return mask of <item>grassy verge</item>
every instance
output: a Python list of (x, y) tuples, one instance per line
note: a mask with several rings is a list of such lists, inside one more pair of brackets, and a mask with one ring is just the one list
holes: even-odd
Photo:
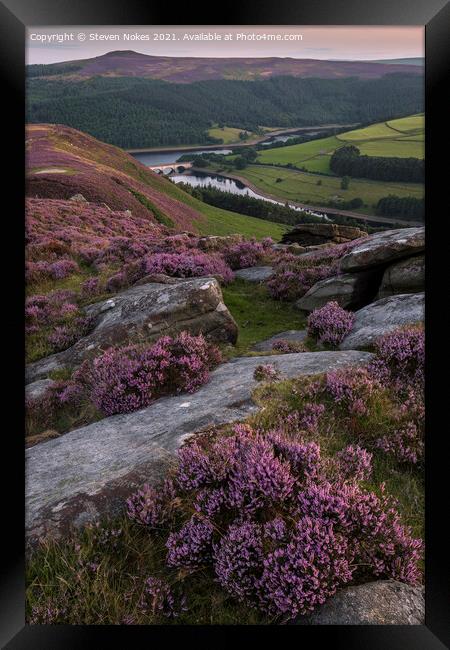
[(305, 318), (289, 303), (273, 300), (263, 284), (252, 283), (237, 279), (231, 284), (223, 288), (224, 301), (239, 326), (239, 336), (236, 346), (227, 348), (226, 353), (229, 357), (248, 354), (251, 346), (280, 332), (295, 329), (299, 330), (305, 328)]

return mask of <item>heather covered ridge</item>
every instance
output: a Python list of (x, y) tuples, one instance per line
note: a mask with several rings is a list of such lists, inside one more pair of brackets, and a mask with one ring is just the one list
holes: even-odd
[[(206, 206), (117, 149), (61, 125), (31, 125), (27, 133), (26, 269), (27, 411), (28, 507), (27, 619), (30, 624), (282, 624), (303, 621), (348, 588), (386, 581), (420, 595), (423, 582), (423, 543), (424, 385), (423, 272), (424, 228), (410, 228), (368, 233), (358, 227), (309, 223), (307, 235), (297, 226), (294, 243), (280, 243), (281, 230), (252, 232), (251, 218)], [(346, 344), (358, 335), (354, 349)]]

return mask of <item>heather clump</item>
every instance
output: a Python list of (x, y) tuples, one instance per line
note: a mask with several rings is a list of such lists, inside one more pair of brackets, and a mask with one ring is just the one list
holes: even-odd
[(144, 262), (144, 269), (146, 274), (165, 274), (170, 276), (183, 278), (213, 276), (219, 278), (222, 282), (227, 283), (231, 282), (234, 276), (230, 268), (219, 256), (205, 253), (198, 251), (189, 251), (180, 253), (155, 253), (147, 257)]
[(110, 348), (91, 362), (86, 362), (75, 375), (86, 385), (93, 404), (105, 415), (129, 412), (145, 407), (152, 401), (163, 394), (185, 392), (192, 392), (208, 380), (210, 367), (216, 366), (220, 359), (220, 355), (217, 349), (208, 344), (202, 336), (192, 336), (185, 331), (174, 338), (168, 336), (160, 338), (157, 342), (149, 346), (132, 345), (120, 348)]
[(313, 285), (322, 280), (340, 274), (339, 260), (362, 240), (354, 240), (347, 243), (327, 247), (302, 255), (295, 255), (288, 253), (278, 255), (275, 259), (274, 272), (267, 282), (267, 286), (270, 294), (275, 300), (292, 301), (302, 297)]
[(279, 380), (280, 376), (279, 370), (272, 364), (260, 364), (255, 368), (254, 375), (254, 379), (258, 381), (264, 381), (269, 382)]
[(331, 301), (322, 307), (313, 311), (308, 318), (308, 334), (319, 342), (336, 346), (340, 344), (353, 327), (354, 318), (354, 314), (345, 310), (335, 301)]
[(151, 576), (145, 580), (141, 598), (138, 605), (141, 612), (145, 614), (149, 613), (154, 616), (162, 616), (166, 618), (178, 618), (182, 612), (186, 610), (186, 603), (184, 595), (177, 592), (172, 586), (162, 579)]
[(26, 435), (31, 436), (39, 434), (47, 430), (62, 430), (74, 423), (83, 421), (83, 413), (86, 407), (86, 399), (82, 387), (72, 380), (59, 380), (52, 383), (40, 397), (26, 398)]
[(293, 341), (285, 339), (279, 339), (275, 341), (272, 347), (273, 350), (283, 354), (289, 353), (293, 353), (304, 352), (308, 350), (303, 342)]
[(239, 242), (231, 246), (222, 253), (226, 262), (233, 270), (255, 266), (265, 261), (269, 261), (271, 257), (273, 241), (269, 238), (264, 239), (260, 242), (253, 238), (252, 239)]
[(27, 346), (30, 350), (27, 355), (32, 361), (38, 356), (42, 356), (63, 350), (71, 346), (80, 338), (88, 333), (92, 328), (94, 323), (92, 319), (86, 315), (77, 303), (77, 295), (72, 291), (58, 290), (45, 295), (32, 295), (26, 299), (25, 308), (25, 329), (28, 336)]
[(348, 446), (336, 454), (335, 458), (340, 472), (347, 479), (353, 479), (357, 481), (361, 481), (369, 479), (372, 471), (372, 454), (363, 448), (357, 445), (348, 445)]
[(372, 372), (383, 381), (393, 382), (401, 388), (416, 384), (423, 386), (424, 380), (425, 356), (425, 335), (423, 326), (407, 326), (395, 330), (386, 334), (378, 339), (375, 344), (376, 359), (372, 364)]
[[(322, 458), (319, 444), (279, 430), (263, 432), (246, 425), (235, 425), (230, 435), (212, 440), (202, 445), (194, 442), (179, 450), (179, 464), (172, 470), (170, 499), (172, 516), (162, 528), (154, 528), (154, 513), (161, 513), (161, 498), (157, 491), (146, 491), (146, 516), (137, 518), (134, 509), (130, 514), (148, 533), (165, 539), (167, 569), (179, 569), (187, 590), (199, 567), (208, 574), (234, 599), (282, 622), (312, 611), (348, 582), (369, 580), (374, 577), (393, 578), (411, 583), (417, 582), (420, 576), (418, 566), (423, 546), (401, 522), (396, 503), (382, 492), (378, 495), (362, 487), (361, 482), (370, 476), (371, 454), (356, 446), (347, 446), (332, 463)], [(143, 503), (141, 490), (138, 502)]]

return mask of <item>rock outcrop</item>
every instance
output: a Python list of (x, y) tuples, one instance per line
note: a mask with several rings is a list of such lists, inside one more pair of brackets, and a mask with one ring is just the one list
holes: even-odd
[(28, 384), (25, 388), (25, 394), (26, 400), (34, 400), (38, 399), (44, 395), (47, 390), (54, 382), (50, 379), (41, 379)]
[(344, 274), (326, 279), (318, 282), (303, 296), (294, 304), (300, 310), (309, 312), (314, 310), (320, 308), (330, 301), (335, 301), (342, 307), (348, 309), (354, 309), (366, 304), (371, 299), (375, 297), (377, 289), (377, 276), (370, 271), (351, 274)]
[(378, 296), (381, 298), (400, 293), (416, 293), (424, 291), (425, 287), (425, 259), (424, 255), (417, 255), (393, 264), (386, 268), (382, 280)]
[[(340, 259), (340, 275), (317, 282), (296, 304), (297, 309), (308, 312), (321, 307), (330, 301), (337, 301), (343, 308), (353, 310), (361, 308), (376, 300), (398, 294), (415, 293), (424, 292), (425, 262), (423, 252), (425, 244), (425, 229), (421, 227), (385, 231), (368, 236), (362, 241), (357, 243), (352, 250)], [(308, 252), (303, 254), (302, 259), (312, 254)]]
[(423, 252), (425, 248), (425, 227), (417, 227), (415, 228), (405, 228), (381, 232), (370, 236), (364, 241), (357, 245), (341, 259), (340, 265), (342, 272), (354, 272), (364, 270), (382, 265), (387, 265), (397, 260), (412, 256)]
[(272, 249), (276, 251), (282, 252), (286, 252), (297, 255), (300, 255), (308, 251), (307, 247), (301, 246), (297, 243), (289, 244), (283, 244), (279, 243), (277, 244), (273, 244)]
[(281, 242), (285, 244), (297, 243), (303, 246), (312, 246), (329, 243), (335, 244), (348, 242), (363, 237), (368, 236), (366, 232), (357, 227), (334, 224), (315, 224), (300, 224), (296, 226), (288, 232), (283, 234)]
[(424, 313), (425, 293), (417, 294), (400, 294), (381, 299), (355, 312), (355, 320), (352, 330), (339, 346), (341, 350), (347, 350), (364, 349), (373, 345), (377, 338), (401, 326), (424, 322)]
[(242, 269), (235, 271), (235, 276), (238, 278), (243, 279), (250, 282), (262, 282), (268, 279), (273, 273), (273, 268), (270, 266), (256, 266)]
[(341, 590), (311, 615), (299, 618), (296, 623), (302, 625), (424, 625), (425, 615), (424, 589), (420, 586), (412, 586), (393, 580), (381, 580), (351, 587), (347, 587)]
[(294, 343), (301, 343), (306, 339), (307, 335), (307, 330), (290, 330), (283, 332), (279, 333), (270, 338), (260, 342), (252, 346), (252, 351), (268, 352), (273, 350), (273, 346), (277, 341), (281, 340), (285, 340)]
[(233, 235), (223, 236), (213, 235), (201, 237), (198, 241), (198, 247), (202, 250), (208, 252), (213, 252), (222, 251), (232, 246), (242, 242), (244, 240), (244, 236), (240, 234), (231, 234)]
[(107, 300), (86, 307), (86, 314), (93, 318), (95, 325), (91, 332), (68, 349), (28, 365), (26, 372), (27, 383), (49, 376), (52, 371), (66, 367), (71, 368), (76, 367), (85, 359), (112, 345), (151, 342), (164, 335), (173, 335), (185, 330), (195, 335), (200, 333), (213, 342), (236, 342), (238, 332), (236, 323), (224, 303), (219, 283), (213, 278), (197, 278), (169, 284), (152, 283), (133, 287)]
[(349, 365), (363, 366), (373, 356), (366, 352), (335, 352), (298, 353), (275, 356), (242, 357), (224, 364), (213, 372), (209, 381), (195, 393), (161, 398), (146, 408), (132, 413), (112, 416), (26, 450), (26, 524), (28, 539), (33, 540), (50, 532), (57, 534), (71, 525), (83, 524), (105, 513), (112, 513), (123, 506), (124, 497), (144, 482), (157, 483), (174, 458), (174, 453), (189, 436), (203, 428), (240, 420), (256, 408), (250, 396), (257, 383), (253, 376), (256, 366), (262, 363), (273, 363), (285, 377), (314, 374)]

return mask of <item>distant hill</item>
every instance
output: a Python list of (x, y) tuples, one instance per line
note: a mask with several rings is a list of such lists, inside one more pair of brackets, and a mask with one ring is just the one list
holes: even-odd
[(370, 62), (374, 63), (378, 63), (399, 65), (403, 65), (424, 66), (425, 64), (425, 57), (412, 57), (410, 58), (386, 59), (382, 59)]
[(393, 72), (409, 72), (417, 74), (423, 74), (423, 67), (414, 58), (409, 65), (406, 60), (392, 61), (336, 61), (272, 57), (268, 58), (211, 58), (189, 57), (165, 57), (148, 55), (128, 50), (110, 52), (95, 58), (44, 65), (27, 65), (27, 76), (63, 77), (69, 79), (84, 79), (96, 76), (115, 77), (134, 77), (156, 79), (180, 83), (187, 83), (217, 79), (233, 79), (246, 80), (265, 79), (278, 76), (311, 77), (332, 79), (354, 76), (364, 79), (374, 79)]

